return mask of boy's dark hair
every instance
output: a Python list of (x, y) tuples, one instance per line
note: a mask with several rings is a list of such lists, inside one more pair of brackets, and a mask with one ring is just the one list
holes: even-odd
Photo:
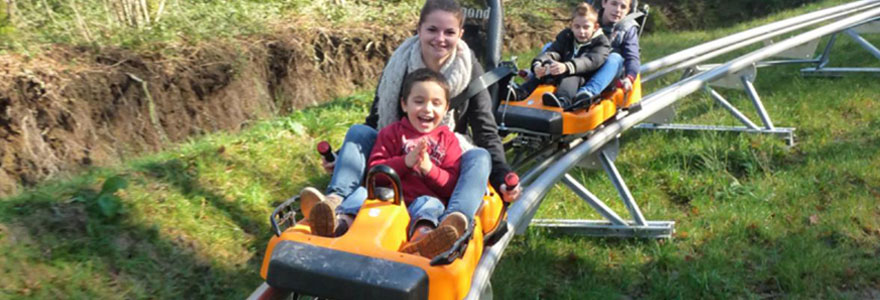
[(436, 71), (426, 68), (420, 68), (407, 75), (404, 79), (403, 89), (401, 95), (401, 101), (405, 102), (410, 94), (413, 86), (419, 82), (435, 82), (443, 89), (447, 107), (449, 106), (449, 87), (444, 75)]
[(453, 0), (426, 0), (426, 1), (421, 10), (418, 24), (419, 28), (423, 23), (426, 17), (430, 14), (437, 10), (441, 10), (447, 12), (452, 13), (456, 19), (458, 19), (460, 28), (464, 23), (464, 17), (463, 10), (461, 6), (457, 1)]
[(572, 19), (579, 17), (586, 17), (589, 21), (594, 22), (598, 22), (598, 14), (595, 8), (591, 5), (585, 2), (581, 2), (574, 10), (572, 15)]

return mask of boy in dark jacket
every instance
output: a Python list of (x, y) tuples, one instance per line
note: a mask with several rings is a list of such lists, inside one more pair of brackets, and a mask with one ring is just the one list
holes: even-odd
[(601, 0), (602, 5), (600, 22), (602, 30), (611, 42), (612, 50), (605, 63), (587, 83), (578, 90), (577, 99), (593, 98), (603, 90), (616, 78), (620, 76), (622, 70), (624, 75), (621, 79), (621, 83), (626, 91), (630, 91), (635, 80), (639, 73), (640, 67), (639, 24), (634, 20), (626, 17), (631, 10), (632, 0)]
[(557, 85), (556, 95), (548, 93), (543, 96), (544, 105), (569, 108), (579, 86), (584, 85), (593, 73), (602, 66), (611, 49), (610, 43), (598, 26), (598, 16), (593, 7), (585, 3), (581, 3), (574, 11), (570, 27), (560, 32), (546, 51), (536, 57), (532, 63), (532, 69), (534, 76), (521, 85), (520, 96), (528, 95), (542, 82), (551, 82)]

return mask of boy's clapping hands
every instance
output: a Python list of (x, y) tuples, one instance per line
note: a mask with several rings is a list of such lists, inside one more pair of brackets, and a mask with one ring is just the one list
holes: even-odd
[(420, 159), (418, 164), (418, 168), (422, 176), (426, 175), (432, 170), (433, 164), (428, 153), (428, 143), (426, 138), (421, 139), (417, 148), (419, 155)]
[(417, 172), (422, 175), (428, 174), (433, 166), (428, 151), (428, 143), (426, 139), (422, 137), (417, 143), (413, 150), (406, 154), (405, 159), (405, 164), (411, 168), (415, 168)]

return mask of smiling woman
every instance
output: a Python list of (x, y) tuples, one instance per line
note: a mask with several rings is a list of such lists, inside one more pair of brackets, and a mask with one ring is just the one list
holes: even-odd
[(432, 70), (439, 71), (441, 66), (449, 59), (462, 36), (463, 16), (461, 10), (453, 12), (445, 11), (439, 8), (435, 8), (426, 4), (422, 11), (418, 27), (418, 32), (422, 58), (426, 66)]

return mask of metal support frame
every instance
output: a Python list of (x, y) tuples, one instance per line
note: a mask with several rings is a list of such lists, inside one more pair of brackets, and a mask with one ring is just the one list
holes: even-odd
[(836, 42), (838, 36), (842, 33), (849, 37), (865, 50), (880, 61), (880, 51), (877, 47), (860, 35), (859, 27), (872, 27), (862, 31), (865, 33), (877, 33), (880, 27), (880, 18), (876, 18), (856, 25), (833, 34), (827, 44), (822, 54), (813, 62), (815, 65), (801, 70), (801, 74), (805, 76), (839, 77), (852, 74), (870, 74), (880, 76), (880, 68), (862, 67), (826, 67), (830, 59), (832, 47)]
[(531, 226), (549, 228), (567, 233), (591, 236), (618, 237), (670, 238), (674, 231), (674, 221), (647, 221), (643, 215), (639, 207), (612, 160), (604, 151), (599, 151), (596, 155), (616, 189), (633, 220), (631, 221), (625, 220), (616, 213), (601, 200), (569, 174), (565, 173), (560, 181), (593, 208), (598, 213), (607, 220), (540, 219), (532, 220)]
[(766, 129), (774, 129), (772, 122), (758, 95), (749, 77), (743, 76), (741, 80), (745, 89), (746, 93), (752, 101), (754, 106)]
[[(727, 77), (733, 76), (738, 77), (739, 83), (751, 101), (764, 126), (760, 127), (734, 106), (719, 93), (708, 84), (705, 87), (706, 92), (718, 103), (723, 107), (734, 117), (746, 126), (737, 126), (703, 125), (681, 124), (668, 124), (646, 123), (637, 125), (636, 128), (658, 130), (680, 130), (703, 131), (717, 131), (751, 133), (772, 134), (780, 137), (784, 139), (787, 145), (794, 146), (794, 132), (795, 128), (783, 127), (775, 127), (758, 94), (753, 84), (756, 73), (756, 64), (753, 67), (737, 73), (731, 74)], [(735, 81), (731, 78), (724, 78), (724, 77), (711, 84), (715, 84), (726, 87), (734, 87), (730, 84)], [(696, 70), (702, 69), (699, 65)]]
[(786, 142), (786, 145), (792, 146), (795, 144), (793, 132), (796, 128), (782, 127), (777, 127), (773, 130), (761, 129), (755, 129), (739, 126), (700, 125), (694, 124), (663, 124), (643, 123), (635, 126), (634, 128), (654, 130), (669, 130), (692, 131), (707, 131), (730, 132), (757, 134), (770, 134), (778, 137), (782, 139)]
[(609, 176), (612, 183), (618, 191), (619, 194), (625, 205), (636, 223), (641, 226), (646, 226), (646, 221), (638, 206), (635, 202), (631, 193), (617, 169), (613, 163), (604, 152), (600, 152), (599, 157), (606, 172)]
[(736, 118), (749, 128), (753, 130), (759, 130), (761, 129), (746, 116), (735, 107), (731, 104), (721, 95), (715, 90), (707, 86), (706, 88), (708, 93), (720, 104), (732, 114)]
[(837, 38), (837, 34), (833, 34), (823, 50), (823, 54), (819, 56), (812, 59), (792, 59), (778, 60), (762, 61), (757, 63), (757, 67), (766, 67), (779, 65), (794, 64), (814, 64), (821, 68), (828, 64), (828, 59), (827, 59), (831, 49)]

